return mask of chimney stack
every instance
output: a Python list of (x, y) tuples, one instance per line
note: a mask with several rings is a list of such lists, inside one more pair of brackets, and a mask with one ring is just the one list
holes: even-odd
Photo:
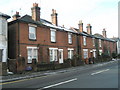
[(77, 32), (83, 32), (83, 25), (82, 20), (80, 20), (78, 25), (79, 27), (79, 31)]
[(89, 24), (88, 23), (86, 29), (87, 27), (87, 32), (88, 34), (92, 34), (92, 26)]
[(20, 17), (19, 12), (16, 11), (16, 14), (12, 16), (14, 21), (15, 20), (16, 20)]
[(104, 38), (106, 38), (107, 37), (105, 27), (102, 32)]
[(36, 21), (40, 21), (40, 7), (38, 7), (38, 3), (33, 3), (33, 7), (31, 8), (32, 14), (32, 19)]
[(57, 26), (58, 26), (57, 16), (58, 14), (57, 15), (56, 10), (52, 9), (51, 20), (52, 18), (52, 24), (53, 24)]

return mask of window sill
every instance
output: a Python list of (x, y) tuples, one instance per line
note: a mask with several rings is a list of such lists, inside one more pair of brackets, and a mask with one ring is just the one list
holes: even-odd
[(28, 39), (31, 41), (38, 41), (35, 39)]
[(72, 43), (67, 43), (70, 45), (72, 45)]
[(55, 43), (57, 42), (52, 42), (51, 40), (51, 43)]

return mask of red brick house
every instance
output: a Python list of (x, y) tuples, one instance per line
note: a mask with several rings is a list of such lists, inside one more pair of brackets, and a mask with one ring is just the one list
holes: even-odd
[[(89, 23), (87, 26), (87, 32), (84, 32), (83, 29), (83, 24), (81, 21), (79, 24), (79, 29), (75, 29), (75, 28), (68, 29), (64, 27), (58, 26), (58, 23), (56, 10), (53, 9), (52, 12), (51, 16), (52, 20), (52, 23), (44, 19), (41, 19), (40, 14), (40, 7), (38, 7), (38, 4), (34, 3), (32, 9), (31, 7), (32, 15), (32, 16), (27, 15), (20, 17), (19, 13), (17, 11), (16, 13), (13, 17), (13, 21), (9, 22), (9, 30), (8, 34), (9, 38), (9, 47), (8, 54), (10, 59), (17, 59), (20, 57), (24, 57), (25, 59), (25, 65), (30, 64), (32, 63), (32, 59), (36, 59), (38, 63), (44, 63), (42, 62), (49, 63), (54, 61), (57, 63), (64, 63), (64, 60), (69, 58), (72, 59), (73, 55), (77, 54), (81, 55), (83, 60), (87, 60), (92, 57), (96, 57), (96, 48), (97, 46), (100, 56), (104, 51), (104, 46), (109, 46), (110, 53), (116, 51), (116, 42), (113, 40), (103, 37), (106, 33), (105, 32), (103, 36), (101, 35), (92, 35), (92, 27)], [(98, 44), (96, 47), (96, 41)]]
[(116, 41), (115, 41), (111, 39), (107, 38), (106, 31), (104, 28), (102, 32), (104, 34), (102, 35), (98, 34), (92, 35), (92, 27), (89, 23), (86, 28), (87, 30), (87, 32), (84, 32), (83, 29), (83, 24), (81, 20), (78, 25), (79, 27), (79, 29), (72, 28), (72, 29), (77, 31), (79, 34), (79, 42), (80, 48), (79, 50), (81, 51), (79, 51), (82, 57), (82, 61), (83, 60), (87, 61), (85, 62), (88, 63), (88, 59), (90, 58), (94, 58), (92, 57), (96, 58), (98, 54), (99, 55), (103, 55), (101, 54), (106, 52), (107, 49), (110, 56), (113, 52), (116, 52)]
[(64, 28), (64, 27), (57, 26), (57, 14), (55, 10), (52, 10), (52, 14), (51, 15), (52, 19), (52, 23), (43, 19), (40, 18), (40, 8), (37, 6), (39, 5), (35, 3), (31, 9), (32, 11), (32, 16), (26, 15), (22, 17), (21, 18), (18, 12), (13, 16), (14, 20), (13, 21), (9, 23), (9, 58), (14, 59), (16, 59), (20, 57), (24, 57), (26, 61), (26, 64), (32, 63), (32, 59), (36, 59), (38, 63), (46, 62), (47, 63), (51, 63), (49, 62), (55, 61), (59, 63), (63, 63), (64, 62), (63, 60), (68, 58), (72, 58), (72, 57), (76, 52), (77, 45), (76, 38), (76, 32), (72, 30)]

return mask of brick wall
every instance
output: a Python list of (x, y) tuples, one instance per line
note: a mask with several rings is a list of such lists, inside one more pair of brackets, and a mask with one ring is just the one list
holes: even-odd
[[(74, 48), (74, 53), (76, 53), (76, 49), (77, 45), (76, 40), (76, 34), (72, 34), (72, 44), (68, 44), (68, 32), (58, 31), (57, 29), (56, 34), (56, 43), (51, 43), (50, 38), (50, 28), (44, 27), (40, 26), (42, 27), (37, 26), (36, 33), (37, 39), (34, 41), (29, 40), (29, 25), (26, 23), (20, 23), (19, 26), (19, 30), (16, 30), (16, 33), (12, 33), (14, 34), (18, 33), (19, 35), (19, 36), (17, 35), (15, 36), (17, 40), (15, 40), (15, 42), (10, 45), (10, 47), (15, 43), (17, 46), (17, 41), (19, 41), (19, 54), (18, 53), (18, 47), (16, 47), (16, 46), (11, 49), (11, 50), (15, 51), (17, 55), (20, 55), (20, 56), (25, 58), (26, 61), (25, 62), (27, 65), (27, 48), (28, 46), (39, 47), (38, 52), (38, 63), (45, 62), (49, 63), (50, 62), (49, 59), (49, 48), (54, 48), (63, 49), (63, 58), (66, 59), (67, 59), (68, 55), (68, 48)], [(15, 25), (9, 27), (13, 28), (13, 26), (18, 27), (16, 23)], [(13, 32), (11, 30), (11, 29), (9, 31)], [(13, 40), (12, 38), (10, 41)], [(19, 38), (19, 39), (17, 38), (18, 36)]]

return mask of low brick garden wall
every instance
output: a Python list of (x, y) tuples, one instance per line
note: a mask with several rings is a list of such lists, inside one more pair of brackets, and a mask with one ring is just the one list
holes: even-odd
[(0, 62), (0, 76), (7, 75), (7, 66), (6, 62)]

